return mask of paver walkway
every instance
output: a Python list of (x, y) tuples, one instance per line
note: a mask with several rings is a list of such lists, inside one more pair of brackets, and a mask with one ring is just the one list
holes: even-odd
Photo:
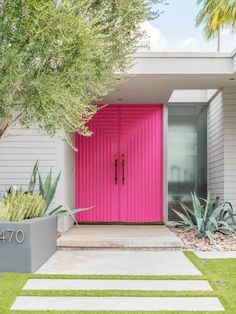
[(186, 258), (182, 251), (123, 251), (111, 250), (107, 251), (95, 250), (90, 251), (86, 250), (75, 251), (59, 251), (47, 262), (39, 269), (38, 274), (61, 274), (84, 275), (151, 275), (155, 276), (160, 275), (199, 275), (201, 274), (197, 268)]
[(95, 280), (91, 279), (29, 279), (23, 288), (23, 290), (65, 290), (120, 290), (145, 291), (211, 291), (212, 289), (208, 282), (204, 280), (110, 280), (104, 279), (100, 280), (96, 279)]
[(147, 311), (147, 313), (151, 311), (222, 311), (223, 307), (217, 298), (213, 297), (180, 297), (182, 298), (174, 297), (145, 297), (147, 298), (139, 297), (18, 297), (11, 310), (32, 310), (30, 311), (45, 310), (70, 311), (70, 310), (81, 311)]
[[(174, 291), (175, 293), (183, 291), (192, 291), (192, 293), (203, 291), (211, 291), (212, 289), (208, 282), (204, 280), (171, 280), (107, 279), (30, 279), (23, 288), (25, 292), (32, 291), (30, 296), (18, 296), (12, 306), (12, 310), (26, 310), (36, 314), (38, 310), (69, 311), (105, 311), (143, 311), (148, 313), (151, 311), (190, 311), (194, 312), (201, 311), (224, 311), (223, 307), (218, 298), (214, 297), (174, 296), (175, 297), (165, 296), (152, 297), (151, 293), (155, 291), (162, 292)], [(37, 272), (40, 274), (60, 274), (89, 275), (96, 274), (105, 275), (109, 274), (124, 275), (186, 275), (190, 276), (195, 275), (202, 276), (199, 271), (186, 257), (181, 251), (116, 251), (85, 251), (59, 251)], [(141, 291), (145, 292), (145, 296), (130, 296), (124, 297), (126, 291)], [(83, 290), (89, 291), (90, 296), (86, 297), (69, 295), (77, 291)], [(67, 291), (67, 296), (52, 296), (55, 290)], [(41, 290), (42, 296), (33, 296), (34, 290)], [(112, 291), (121, 291), (123, 296), (112, 295)], [(51, 296), (43, 296), (44, 289), (48, 293), (52, 292)], [(107, 290), (111, 291), (107, 297), (101, 294)], [(100, 291), (101, 295), (97, 295), (96, 291)]]

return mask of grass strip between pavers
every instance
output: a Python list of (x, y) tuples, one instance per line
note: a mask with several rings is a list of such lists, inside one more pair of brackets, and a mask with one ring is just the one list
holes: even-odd
[[(109, 297), (113, 296), (142, 297), (157, 297), (162, 296), (175, 297), (177, 296), (182, 297), (187, 296), (204, 297), (215, 296), (219, 298), (226, 311), (216, 313), (225, 313), (236, 314), (236, 259), (212, 260), (206, 260), (200, 259), (190, 252), (185, 252), (186, 255), (204, 275), (202, 276), (128, 276), (106, 275), (43, 275), (27, 274), (5, 273), (0, 274), (0, 314), (6, 314), (15, 313), (22, 314), (35, 313), (35, 311), (10, 311), (10, 308), (17, 296), (81, 296), (94, 297), (98, 296)], [(138, 291), (112, 290), (70, 291), (56, 291), (52, 290), (48, 291), (39, 291), (21, 290), (28, 279), (41, 279), (115, 279), (160, 280), (208, 280), (214, 291), (169, 292), (171, 291)], [(81, 313), (115, 313), (119, 314), (136, 313), (158, 313), (160, 312), (120, 311), (37, 311), (36, 314), (57, 313)], [(194, 312), (178, 312), (174, 311), (170, 312), (163, 311), (160, 313), (182, 313), (189, 314)], [(200, 314), (215, 313), (217, 312), (196, 312)]]

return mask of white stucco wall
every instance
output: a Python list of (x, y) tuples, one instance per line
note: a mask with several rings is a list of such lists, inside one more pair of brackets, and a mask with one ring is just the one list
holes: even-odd
[[(0, 198), (2, 198), (6, 190), (12, 185), (20, 187), (27, 191), (31, 173), (36, 161), (38, 160), (41, 174), (44, 179), (52, 166), (54, 176), (58, 174), (60, 170), (62, 170), (61, 177), (58, 185), (58, 189), (53, 204), (54, 205), (64, 204), (74, 209), (74, 153), (68, 145), (61, 140), (58, 134), (53, 138), (38, 132), (38, 130), (33, 128), (29, 129), (23, 129), (16, 125), (16, 126), (11, 129), (9, 135), (0, 142)], [(64, 231), (73, 223), (71, 218), (63, 219), (59, 218), (59, 231)]]
[[(75, 193), (74, 195), (75, 187), (75, 163), (74, 159), (75, 154), (71, 147), (65, 142), (61, 140), (59, 133), (55, 139), (56, 149), (56, 167), (58, 172), (61, 171), (61, 177), (58, 186), (56, 198), (57, 204), (64, 204), (72, 209), (75, 208), (74, 199), (75, 201)], [(58, 231), (63, 232), (70, 228), (73, 224), (73, 219), (70, 217), (66, 217), (62, 218), (59, 218), (58, 225)]]
[(236, 212), (236, 90), (233, 88), (225, 88), (221, 90), (209, 104), (208, 127), (208, 161), (209, 165), (208, 170), (209, 179), (208, 177), (209, 191), (213, 197), (218, 196), (223, 200), (231, 202)]

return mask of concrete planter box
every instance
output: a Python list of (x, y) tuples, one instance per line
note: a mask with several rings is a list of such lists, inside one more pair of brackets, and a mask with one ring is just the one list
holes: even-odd
[(0, 272), (23, 272), (32, 273), (38, 270), (41, 266), (44, 263), (57, 251), (57, 217), (46, 216), (44, 217), (26, 220), (19, 222), (0, 222)]

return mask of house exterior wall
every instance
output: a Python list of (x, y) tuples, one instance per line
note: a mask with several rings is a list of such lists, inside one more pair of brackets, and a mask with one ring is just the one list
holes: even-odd
[[(56, 151), (55, 149), (55, 160), (57, 172), (61, 171), (61, 175), (57, 190), (56, 199), (57, 205), (63, 204), (67, 206), (72, 209), (75, 208), (75, 183), (74, 185), (75, 179), (75, 154), (71, 147), (65, 142), (61, 138), (59, 132), (55, 138)], [(58, 229), (61, 233), (67, 230), (74, 224), (72, 217), (66, 217), (62, 218), (59, 218), (58, 225)], [(73, 136), (71, 137), (72, 141), (73, 141)]]
[(236, 90), (233, 88), (224, 88), (210, 101), (208, 115), (208, 174), (209, 190), (212, 196), (213, 197), (218, 196), (223, 200), (230, 201), (235, 209), (236, 211)]
[[(16, 125), (11, 129), (9, 134), (0, 142), (0, 199), (3, 198), (4, 194), (9, 187), (12, 186), (22, 187), (24, 191), (27, 190), (32, 169), (38, 159), (39, 162), (40, 171), (44, 179), (52, 166), (54, 176), (62, 170), (61, 177), (58, 186), (57, 192), (52, 205), (64, 204), (74, 209), (74, 176), (73, 172), (74, 162), (74, 153), (67, 144), (62, 141), (59, 134), (52, 138), (39, 132), (36, 128), (23, 129)], [(71, 218), (59, 219), (58, 225), (60, 231), (64, 231), (70, 226), (72, 222)]]
[(222, 199), (224, 199), (224, 122), (223, 117), (224, 113), (223, 102), (223, 92), (221, 91), (210, 101), (208, 111), (208, 189), (211, 194), (211, 197), (214, 198), (218, 196)]
[(0, 146), (0, 196), (2, 197), (8, 187), (12, 185), (19, 187), (22, 186), (23, 189), (27, 189), (31, 173), (34, 165), (37, 160), (39, 160), (40, 170), (44, 177), (52, 166), (56, 172), (55, 165), (56, 158), (55, 151), (56, 147), (54, 137), (53, 139), (45, 135), (40, 134), (36, 129), (22, 129), (17, 125), (11, 129), (9, 134), (1, 141)]
[[(41, 174), (45, 177), (51, 166), (55, 175), (62, 169), (61, 179), (59, 183), (55, 199), (53, 204), (64, 204), (72, 208), (74, 207), (74, 153), (70, 147), (60, 139), (59, 133), (53, 139), (47, 136), (39, 133), (37, 129), (33, 128), (29, 129), (22, 129), (17, 125), (10, 130), (10, 135), (5, 138), (0, 144), (0, 198), (2, 198), (7, 188), (12, 185), (21, 186), (25, 189), (27, 189), (31, 172), (36, 161), (39, 160)], [(221, 90), (215, 95), (209, 103), (208, 116), (208, 188), (211, 194), (212, 198), (219, 196), (223, 200), (232, 202), (236, 212), (236, 89), (227, 87)], [(72, 220), (69, 218), (59, 220), (59, 230), (64, 231), (72, 224)]]
[(224, 197), (225, 201), (230, 201), (236, 212), (236, 88), (225, 88), (223, 92), (224, 108)]

